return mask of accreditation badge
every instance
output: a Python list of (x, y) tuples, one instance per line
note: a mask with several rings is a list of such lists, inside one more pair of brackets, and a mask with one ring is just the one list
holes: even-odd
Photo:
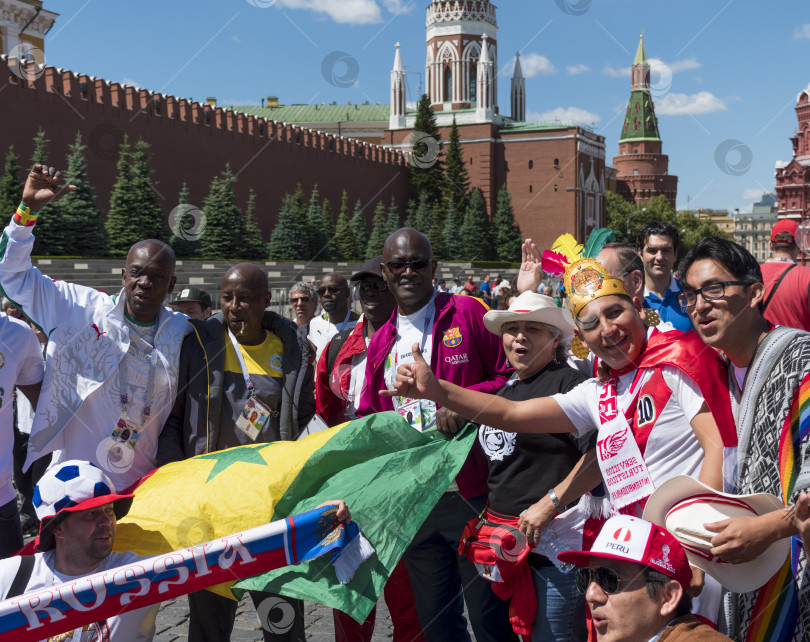
[(236, 426), (247, 436), (252, 440), (255, 441), (267, 422), (268, 417), (275, 414), (269, 407), (257, 398), (252, 396), (248, 400), (236, 421)]

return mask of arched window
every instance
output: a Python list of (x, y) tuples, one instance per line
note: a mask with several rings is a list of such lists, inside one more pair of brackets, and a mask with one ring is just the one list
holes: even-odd
[(474, 71), (470, 75), (470, 102), (474, 104), (477, 100), (477, 75)]
[(444, 88), (444, 102), (451, 102), (453, 93), (452, 90), (452, 71), (450, 66), (445, 67)]

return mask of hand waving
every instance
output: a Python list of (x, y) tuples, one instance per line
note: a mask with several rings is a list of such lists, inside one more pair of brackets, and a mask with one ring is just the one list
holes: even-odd
[(530, 239), (526, 239), (522, 246), (522, 262), (517, 279), (517, 285), (518, 293), (522, 293), (526, 291), (536, 292), (541, 282), (542, 277), (544, 273), (541, 266), (542, 262), (542, 256), (536, 244)]
[(413, 343), (412, 350), (414, 362), (400, 365), (397, 370), (397, 375), (392, 389), (379, 391), (380, 396), (391, 397), (399, 396), (417, 399), (428, 399), (436, 402), (441, 392), (438, 380), (427, 363), (422, 356), (419, 343)]
[(33, 211), (38, 212), (47, 204), (57, 200), (69, 192), (77, 189), (75, 185), (58, 186), (61, 180), (61, 172), (52, 167), (36, 164), (29, 173), (23, 190), (22, 203)]

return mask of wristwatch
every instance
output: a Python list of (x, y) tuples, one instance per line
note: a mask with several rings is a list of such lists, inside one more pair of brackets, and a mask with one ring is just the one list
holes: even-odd
[(548, 489), (548, 495), (552, 502), (555, 508), (556, 513), (560, 514), (564, 512), (564, 508), (553, 489), (554, 488)]

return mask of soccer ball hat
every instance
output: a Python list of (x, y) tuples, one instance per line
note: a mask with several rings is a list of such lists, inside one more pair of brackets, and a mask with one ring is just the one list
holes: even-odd
[(592, 559), (621, 560), (649, 567), (679, 582), (684, 589), (688, 589), (692, 578), (692, 572), (685, 552), (679, 541), (665, 529), (648, 521), (626, 515), (617, 515), (607, 520), (592, 546), (590, 551), (569, 551), (558, 554), (561, 561), (586, 568)]
[(116, 494), (113, 483), (100, 469), (90, 462), (77, 460), (69, 460), (54, 466), (46, 472), (35, 487), (32, 499), (40, 524), (38, 550), (45, 551), (53, 549), (55, 545), (53, 531), (65, 513), (82, 511), (113, 503), (114, 512), (117, 519), (124, 517), (129, 510), (133, 500), (133, 494)]

